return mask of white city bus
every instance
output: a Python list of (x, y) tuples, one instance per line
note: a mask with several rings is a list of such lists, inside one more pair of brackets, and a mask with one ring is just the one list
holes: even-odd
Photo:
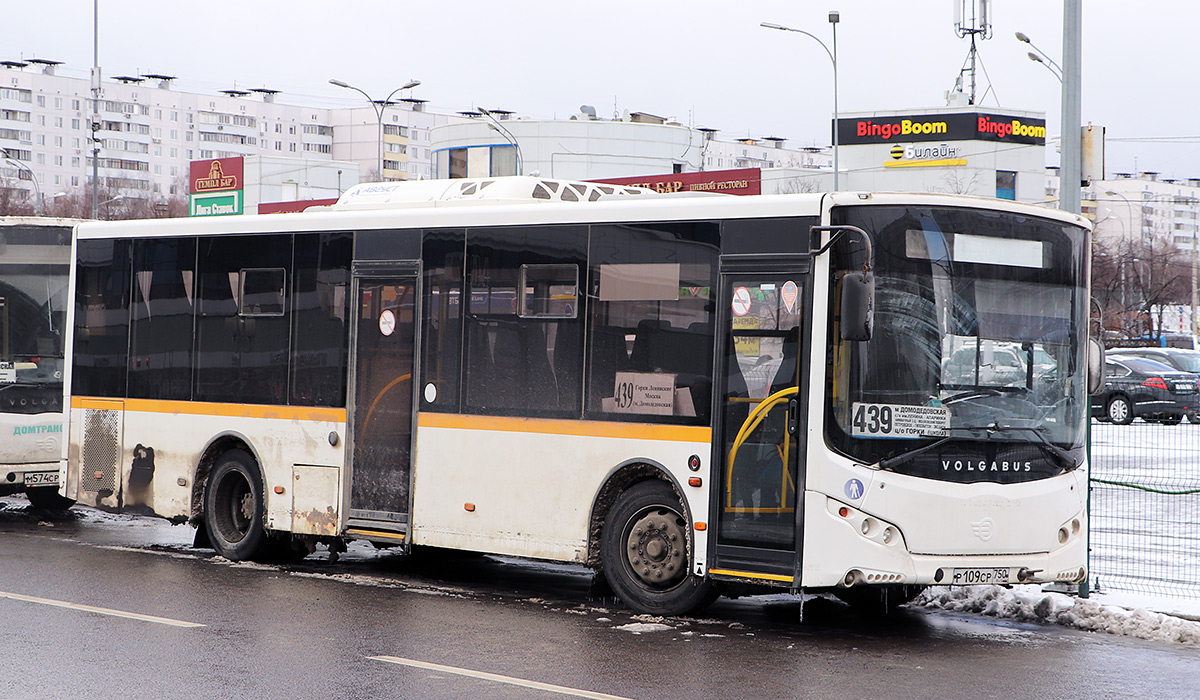
[[(586, 564), (597, 569), (630, 608), (667, 615), (696, 610), (722, 592), (830, 590), (853, 602), (897, 604), (929, 584), (1075, 582), (1085, 577), (1089, 227), (1081, 217), (1003, 201), (932, 195), (846, 193), (764, 196), (666, 196), (634, 188), (519, 177), (358, 185), (327, 210), (298, 214), (82, 224), (77, 230), (64, 496), (104, 509), (132, 508), (191, 523), (219, 554), (234, 560), (310, 552), (320, 542), (336, 551), (355, 538), (407, 548), (428, 546)], [(1016, 356), (1019, 371), (992, 372), (996, 355)]]
[(33, 505), (56, 510), (70, 505), (59, 494), (59, 477), (63, 435), (63, 370), (68, 277), (71, 264), (71, 236), (76, 220), (40, 217), (0, 217), (0, 495), (24, 491)]

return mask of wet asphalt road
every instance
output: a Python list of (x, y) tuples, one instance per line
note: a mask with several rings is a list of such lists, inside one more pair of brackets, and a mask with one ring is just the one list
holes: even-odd
[[(862, 618), (838, 602), (808, 598), (801, 624), (799, 600), (784, 596), (720, 601), (697, 619), (639, 620), (614, 601), (589, 596), (590, 576), (583, 569), (489, 557), (406, 558), (357, 543), (335, 564), (321, 551), (295, 566), (235, 564), (190, 547), (192, 531), (150, 517), (112, 516), (76, 507), (69, 516), (49, 519), (15, 497), (0, 499), (0, 693), (0, 700), (59, 698), (403, 698), (407, 699), (612, 697), (645, 700), (677, 698), (1200, 698), (1200, 649), (959, 614), (907, 609), (883, 621)], [(630, 624), (670, 626), (657, 631), (622, 628)], [(117, 614), (134, 613), (161, 619), (131, 618)]]

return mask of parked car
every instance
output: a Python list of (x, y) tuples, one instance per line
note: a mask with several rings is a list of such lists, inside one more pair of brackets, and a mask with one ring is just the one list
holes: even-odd
[(1135, 417), (1171, 425), (1178, 424), (1184, 416), (1197, 411), (1197, 404), (1200, 399), (1200, 375), (1180, 371), (1160, 362), (1136, 357), (1114, 355), (1106, 359), (1105, 384), (1101, 393), (1092, 397), (1092, 416), (1123, 425), (1131, 423)]
[[(1111, 356), (1137, 357), (1157, 361), (1176, 369), (1200, 375), (1200, 351), (1190, 349), (1166, 347), (1142, 347), (1140, 348), (1118, 348), (1111, 351)], [(1190, 423), (1200, 423), (1200, 406), (1198, 406), (1186, 414)]]

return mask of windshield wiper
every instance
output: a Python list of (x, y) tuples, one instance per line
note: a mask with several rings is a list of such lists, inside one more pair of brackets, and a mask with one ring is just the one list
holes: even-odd
[(1050, 442), (1045, 436), (1042, 428), (1027, 426), (1015, 426), (1007, 425), (1003, 426), (995, 423), (988, 426), (970, 427), (969, 430), (981, 430), (989, 432), (996, 432), (1025, 431), (1031, 432), (1038, 438), (1039, 442), (1033, 443), (1044, 450), (1048, 454), (1053, 457), (1060, 467), (1067, 471), (1075, 470), (1081, 465), (1067, 451)]
[(986, 426), (971, 426), (952, 428), (950, 430), (969, 431), (970, 435), (948, 435), (925, 446), (881, 460), (878, 464), (880, 469), (891, 471), (896, 464), (937, 448), (957, 437), (973, 437), (982, 431), (987, 433), (1017, 431), (1029, 431), (1034, 433), (1040, 441), (1031, 443), (1042, 449), (1055, 460), (1058, 466), (1066, 471), (1072, 471), (1080, 466), (1068, 452), (1050, 442), (1043, 434), (1039, 428), (1020, 426), (1002, 426), (994, 423)]
[[(937, 448), (951, 440), (963, 436), (951, 434), (922, 447), (896, 455), (892, 457), (881, 460), (878, 464), (879, 468), (885, 470), (890, 470), (896, 464)], [(951, 428), (950, 431), (959, 430), (977, 430), (973, 428)]]

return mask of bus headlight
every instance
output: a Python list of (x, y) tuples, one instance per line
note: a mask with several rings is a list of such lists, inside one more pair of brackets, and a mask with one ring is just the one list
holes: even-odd
[(893, 546), (902, 545), (903, 538), (899, 528), (894, 525), (832, 499), (827, 499), (827, 508), (829, 512), (853, 527), (864, 537), (882, 545)]

